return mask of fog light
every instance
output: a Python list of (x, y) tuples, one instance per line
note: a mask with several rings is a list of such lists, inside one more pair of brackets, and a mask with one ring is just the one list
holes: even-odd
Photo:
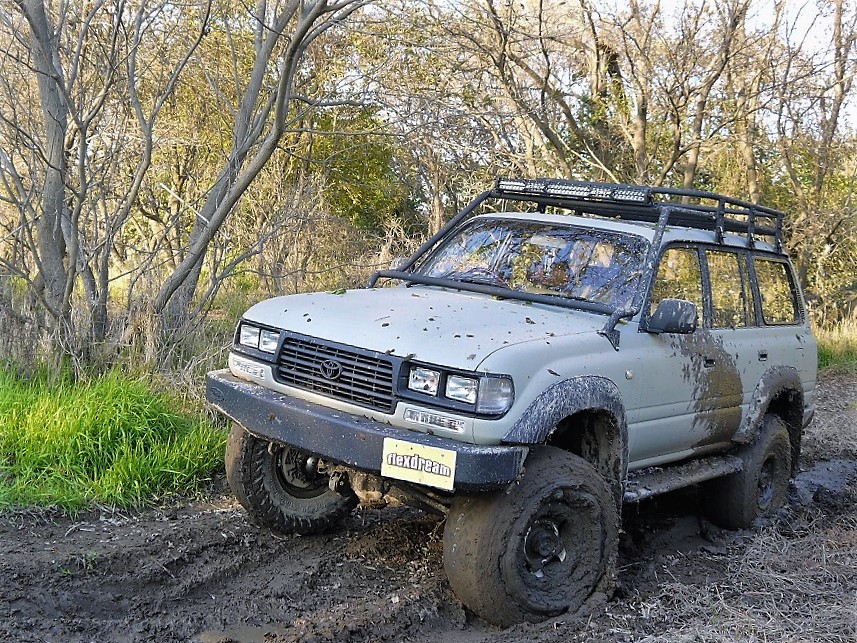
[(417, 424), (430, 427), (439, 428), (460, 433), (464, 432), (467, 423), (464, 420), (443, 415), (410, 408), (405, 410), (404, 415), (404, 420)]
[(237, 357), (233, 355), (232, 362), (233, 370), (257, 379), (264, 379), (265, 375), (265, 369), (262, 365)]

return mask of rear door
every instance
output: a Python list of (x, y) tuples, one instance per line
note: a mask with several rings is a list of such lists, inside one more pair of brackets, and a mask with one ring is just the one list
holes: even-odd
[(806, 319), (793, 270), (784, 258), (773, 256), (758, 255), (752, 258), (751, 267), (754, 271), (758, 288), (757, 312), (759, 316), (760, 334), (760, 350), (764, 349), (767, 369), (782, 365), (795, 367), (799, 371), (807, 399), (811, 399), (815, 383), (817, 358), (815, 342)]

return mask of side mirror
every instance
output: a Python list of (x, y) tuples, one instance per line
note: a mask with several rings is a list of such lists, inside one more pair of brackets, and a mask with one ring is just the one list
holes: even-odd
[(648, 319), (644, 331), (658, 334), (662, 333), (689, 334), (696, 330), (698, 313), (696, 304), (685, 300), (668, 298), (661, 301), (655, 311)]

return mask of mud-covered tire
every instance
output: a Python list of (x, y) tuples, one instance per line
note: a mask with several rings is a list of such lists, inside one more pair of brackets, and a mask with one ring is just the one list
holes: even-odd
[(327, 531), (340, 522), (357, 504), (357, 498), (352, 493), (342, 494), (330, 490), (327, 476), (310, 470), (307, 454), (295, 449), (271, 443), (251, 434), (238, 424), (234, 424), (228, 440), (225, 458), (227, 478), (230, 486), (239, 502), (247, 511), (253, 520), (270, 528), (285, 533), (313, 534)]
[(737, 454), (743, 461), (743, 470), (708, 482), (703, 489), (706, 514), (713, 523), (729, 529), (742, 529), (750, 526), (755, 519), (782, 506), (787, 498), (789, 480), (791, 473), (791, 448), (788, 431), (781, 418), (774, 415), (766, 415), (757, 437), (752, 443), (742, 448)]
[(576, 612), (593, 593), (611, 591), (616, 560), (618, 522), (616, 505), (606, 481), (583, 459), (553, 447), (539, 447), (531, 450), (522, 480), (507, 492), (456, 498), (448, 515), (444, 533), (444, 566), (452, 589), (464, 604), (488, 622), (503, 626), (525, 621), (537, 622), (568, 611)]

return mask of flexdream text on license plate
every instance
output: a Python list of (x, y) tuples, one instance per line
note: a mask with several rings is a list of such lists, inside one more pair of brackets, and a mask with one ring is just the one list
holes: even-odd
[(434, 487), (446, 490), (453, 490), (457, 452), (436, 447), (417, 444), (392, 438), (384, 438), (381, 472), (382, 476)]

